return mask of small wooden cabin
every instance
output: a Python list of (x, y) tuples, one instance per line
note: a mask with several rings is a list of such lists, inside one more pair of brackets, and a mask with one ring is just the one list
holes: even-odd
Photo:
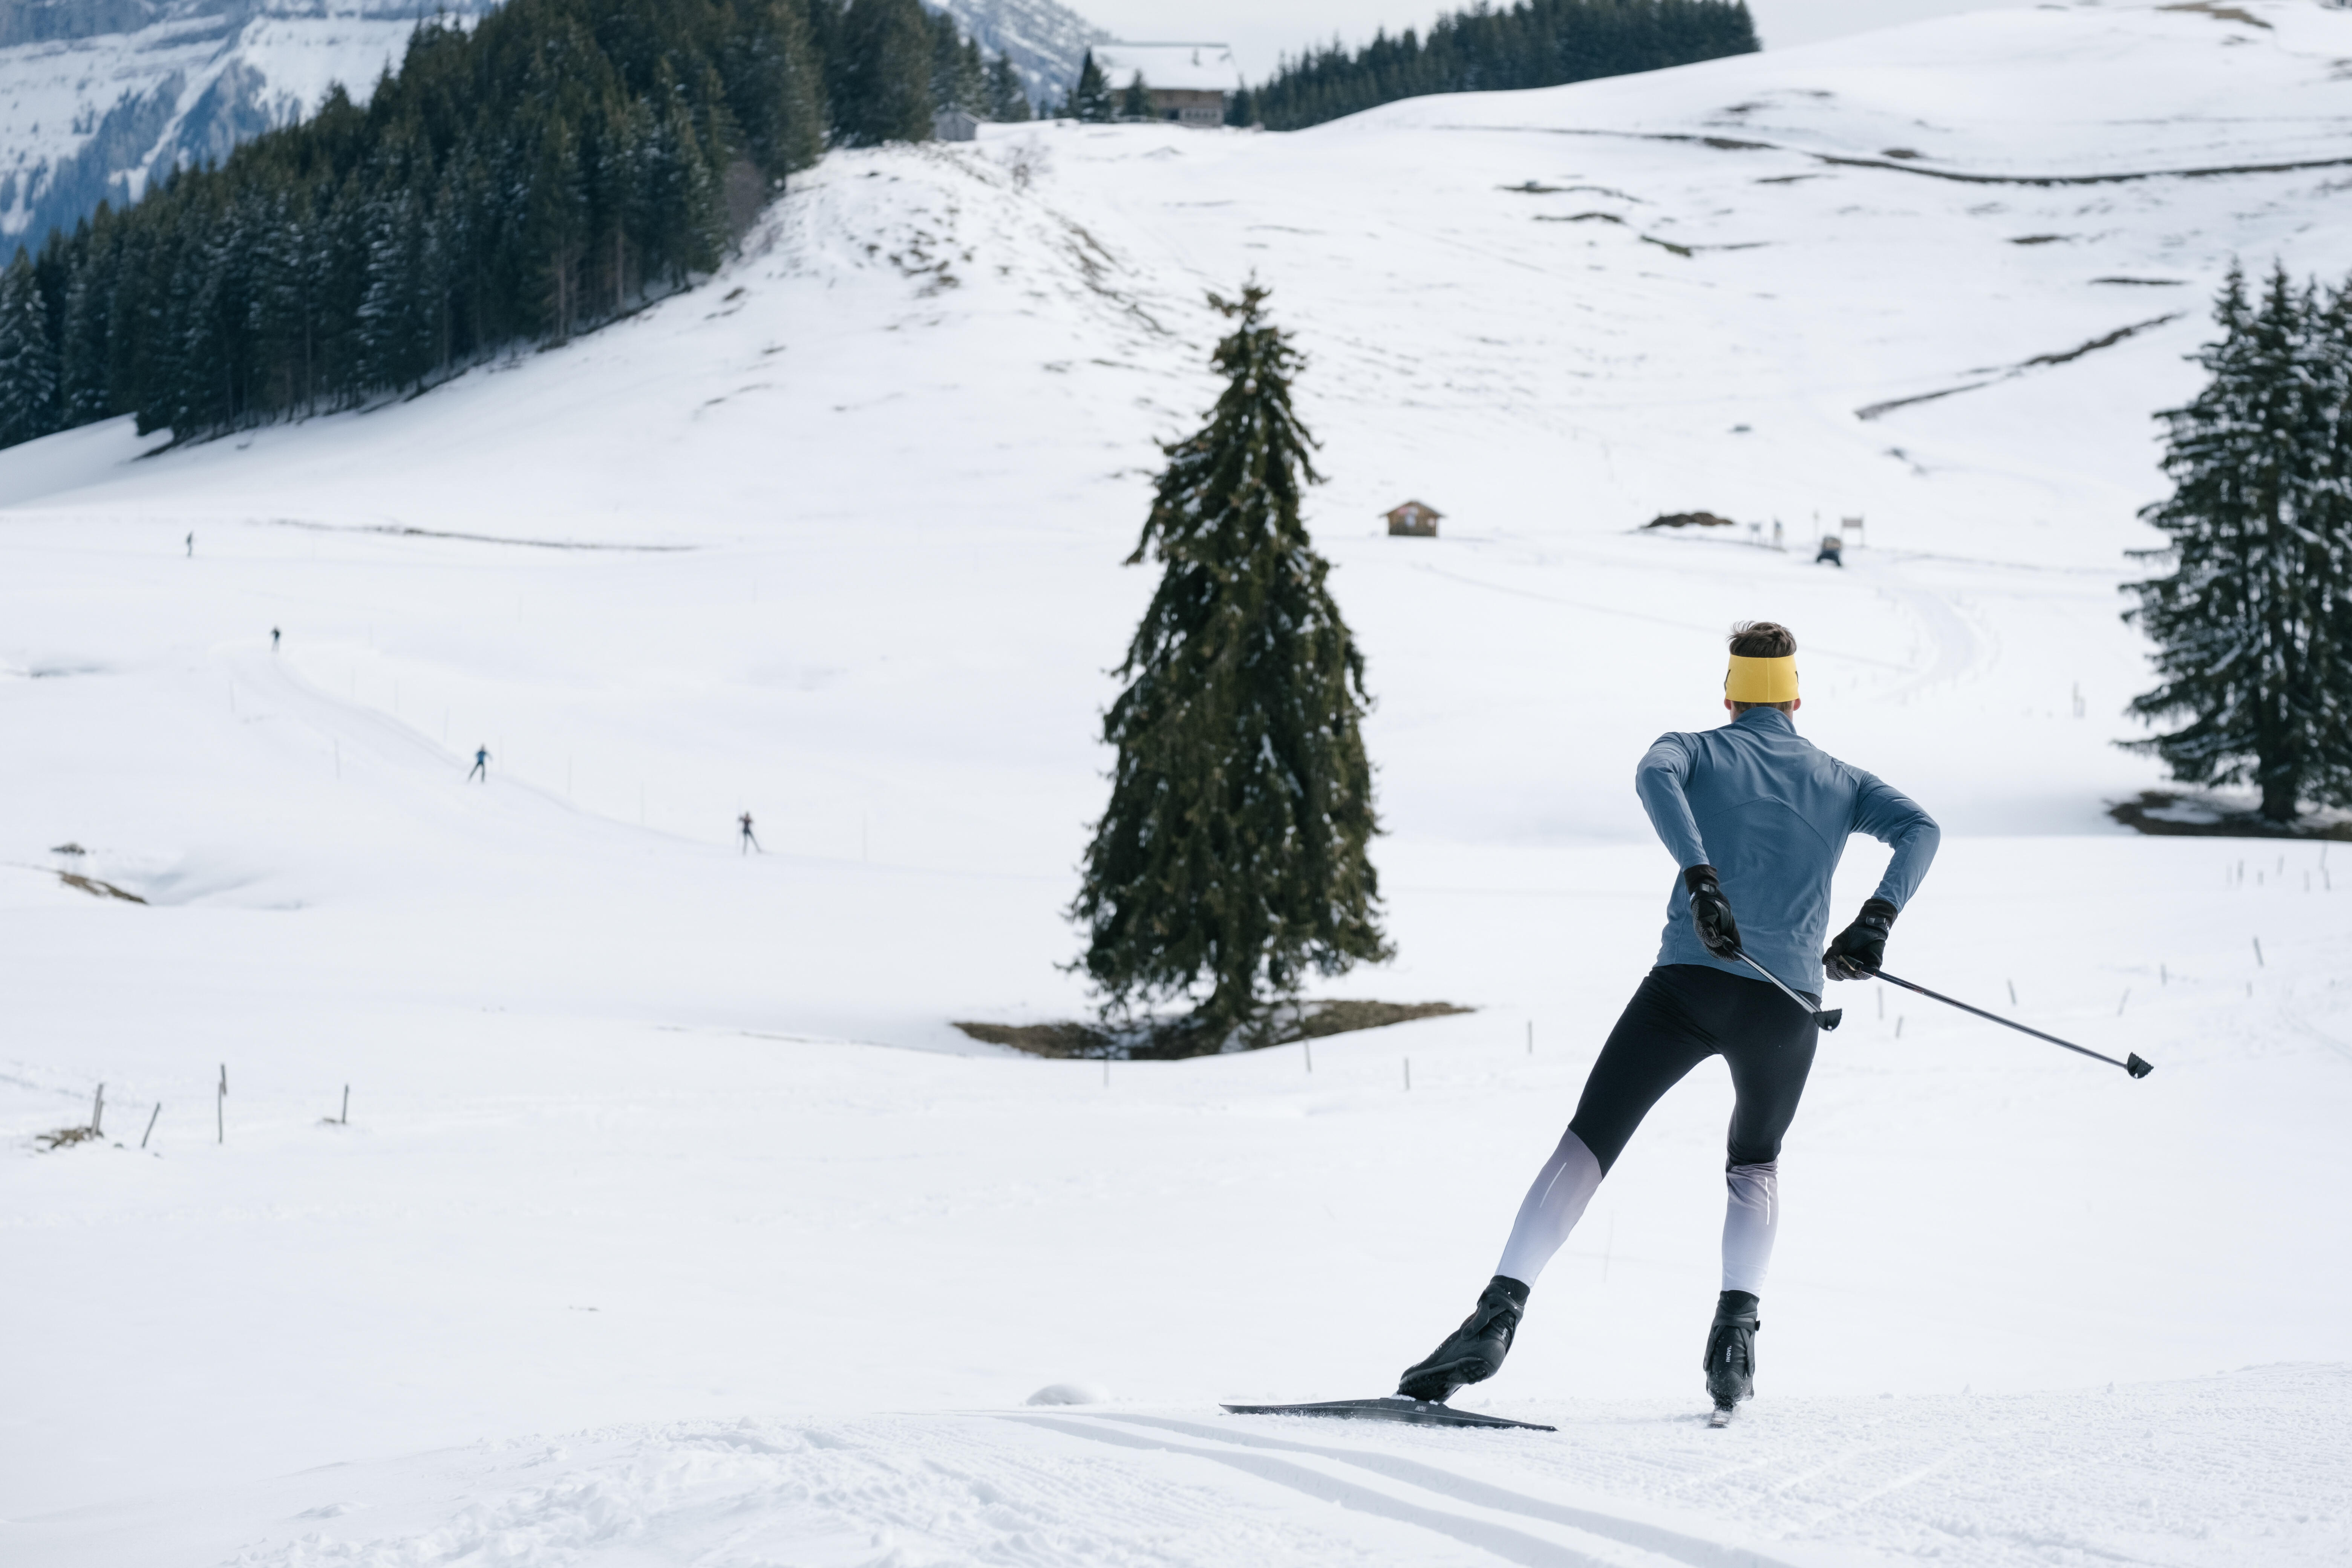
[(950, 108), (935, 112), (932, 118), (933, 135), (935, 140), (945, 142), (971, 142), (977, 140), (977, 129), (981, 122), (977, 117), (961, 109)]
[(1243, 89), (1244, 79), (1229, 45), (1212, 43), (1110, 43), (1096, 45), (1089, 51), (1118, 104), (1135, 79), (1141, 78), (1153, 119), (1195, 127), (1218, 127), (1223, 123), (1233, 95)]
[(1433, 508), (1417, 500), (1409, 500), (1385, 512), (1391, 536), (1435, 537), (1438, 533), (1438, 522), (1442, 514)]

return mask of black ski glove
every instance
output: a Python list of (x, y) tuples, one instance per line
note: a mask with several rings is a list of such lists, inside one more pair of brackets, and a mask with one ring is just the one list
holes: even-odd
[(1845, 980), (1872, 977), (1882, 966), (1886, 938), (1898, 911), (1894, 904), (1876, 897), (1866, 900), (1855, 921), (1833, 939), (1822, 959), (1830, 979)]
[(1735, 958), (1742, 952), (1738, 931), (1729, 905), (1719, 886), (1718, 874), (1714, 867), (1705, 864), (1686, 868), (1683, 874), (1690, 897), (1692, 922), (1700, 940), (1709, 952), (1719, 959)]

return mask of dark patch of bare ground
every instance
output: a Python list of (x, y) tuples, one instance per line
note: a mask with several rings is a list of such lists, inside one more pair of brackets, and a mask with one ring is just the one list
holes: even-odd
[(2149, 790), (2132, 799), (2112, 804), (2107, 812), (2113, 819), (2141, 833), (2155, 836), (2188, 836), (2352, 841), (2352, 813), (2325, 811), (2305, 813), (2292, 823), (2283, 824), (2263, 817), (2253, 806), (2209, 795)]
[(140, 904), (147, 903), (143, 897), (100, 879), (68, 871), (59, 871), (58, 875), (64, 885), (100, 897), (107, 897)]
[(975, 1039), (1054, 1058), (1176, 1059), (1283, 1044), (1432, 1017), (1467, 1013), (1475, 1009), (1445, 1002), (1405, 1004), (1362, 1000), (1328, 1000), (1277, 1007), (1259, 1029), (1202, 1028), (1183, 1019), (1154, 1019), (1116, 1028), (1073, 1021), (1019, 1026), (954, 1020), (953, 1026)]
[(79, 1126), (62, 1129), (37, 1135), (34, 1141), (45, 1152), (83, 1142), (98, 1139), (100, 1135), (95, 1129), (86, 1126)]

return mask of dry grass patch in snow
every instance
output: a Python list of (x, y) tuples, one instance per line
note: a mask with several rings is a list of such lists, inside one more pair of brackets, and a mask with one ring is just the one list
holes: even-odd
[(1445, 1002), (1409, 1004), (1342, 998), (1276, 1007), (1263, 1031), (1202, 1029), (1185, 1020), (1150, 1019), (1121, 1029), (1073, 1021), (1019, 1026), (958, 1020), (952, 1026), (973, 1039), (1055, 1058), (1177, 1059), (1284, 1044), (1428, 1018), (1472, 1012), (1475, 1009)]

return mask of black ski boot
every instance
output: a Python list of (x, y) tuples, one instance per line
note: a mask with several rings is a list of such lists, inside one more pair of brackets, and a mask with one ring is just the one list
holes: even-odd
[(1528, 1297), (1529, 1288), (1517, 1280), (1498, 1275), (1493, 1278), (1482, 1292), (1475, 1310), (1434, 1352), (1402, 1373), (1398, 1391), (1401, 1395), (1419, 1401), (1443, 1402), (1465, 1384), (1485, 1381), (1497, 1373), (1507, 1352)]
[(1758, 1297), (1748, 1291), (1725, 1290), (1720, 1293), (1702, 1363), (1716, 1413), (1713, 1425), (1724, 1426), (1736, 1404), (1753, 1397), (1755, 1363), (1755, 1336), (1760, 1327)]

